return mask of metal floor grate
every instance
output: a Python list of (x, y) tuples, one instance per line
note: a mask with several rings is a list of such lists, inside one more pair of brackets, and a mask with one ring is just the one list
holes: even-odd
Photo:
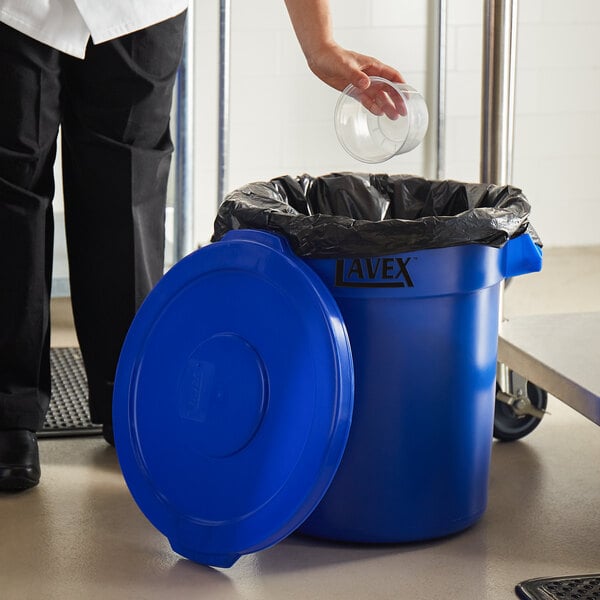
[(517, 595), (523, 600), (600, 600), (600, 574), (589, 575), (572, 577), (544, 578), (534, 579), (523, 582), (516, 587)]
[(87, 400), (88, 396), (87, 381), (79, 348), (52, 348), (50, 356), (51, 366), (51, 380), (52, 392), (50, 406), (42, 430), (38, 432), (38, 437), (47, 437), (93, 435), (102, 434), (102, 425), (93, 424), (90, 420)]

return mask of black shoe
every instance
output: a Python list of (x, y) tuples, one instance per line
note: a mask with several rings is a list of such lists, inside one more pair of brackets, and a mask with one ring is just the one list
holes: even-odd
[(107, 443), (114, 447), (115, 445), (114, 439), (114, 435), (112, 423), (104, 423), (102, 427), (102, 430), (103, 436)]
[(36, 486), (39, 482), (41, 474), (37, 438), (35, 433), (28, 430), (0, 430), (0, 491), (20, 491)]

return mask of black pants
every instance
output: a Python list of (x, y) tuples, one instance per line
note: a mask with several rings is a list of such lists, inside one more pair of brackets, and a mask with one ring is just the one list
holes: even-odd
[(54, 193), (53, 169), (58, 131), (61, 125), (64, 200), (71, 294), (76, 329), (88, 379), (91, 417), (94, 422), (110, 422), (114, 374), (121, 346), (136, 309), (163, 272), (165, 195), (172, 149), (169, 127), (172, 91), (181, 56), (185, 13), (152, 27), (99, 45), (88, 45), (85, 61), (70, 57), (0, 24), (0, 429), (24, 428), (34, 430), (41, 428), (50, 397), (49, 341), (49, 315), (53, 238), (52, 198)]

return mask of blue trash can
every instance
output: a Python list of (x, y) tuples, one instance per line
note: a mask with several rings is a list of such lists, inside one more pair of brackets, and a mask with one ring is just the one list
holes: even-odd
[(328, 286), (342, 313), (354, 357), (355, 373), (354, 417), (344, 456), (326, 495), (301, 528), (303, 532), (322, 537), (359, 542), (405, 542), (441, 537), (464, 529), (480, 519), (486, 507), (495, 400), (495, 390), (500, 293), (502, 279), (541, 269), (541, 251), (526, 233), (500, 249), (477, 245), (425, 250), (387, 257), (306, 260)]
[(471, 244), (366, 257), (300, 258), (284, 237), (266, 231), (238, 230), (183, 259), (164, 276), (138, 311), (123, 347), (115, 381), (114, 408), (115, 442), (124, 477), (138, 506), (178, 553), (202, 564), (227, 567), (242, 555), (270, 547), (296, 530), (319, 537), (360, 542), (405, 542), (440, 537), (471, 526), (485, 511), (492, 436), (500, 291), (502, 279), (541, 269), (541, 251), (526, 232), (500, 247)]

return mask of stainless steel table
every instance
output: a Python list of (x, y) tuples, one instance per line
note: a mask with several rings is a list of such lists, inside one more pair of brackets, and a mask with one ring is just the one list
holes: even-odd
[(499, 340), (498, 361), (534, 384), (578, 411), (595, 423), (600, 425), (600, 312), (542, 315), (513, 318), (502, 323)]

